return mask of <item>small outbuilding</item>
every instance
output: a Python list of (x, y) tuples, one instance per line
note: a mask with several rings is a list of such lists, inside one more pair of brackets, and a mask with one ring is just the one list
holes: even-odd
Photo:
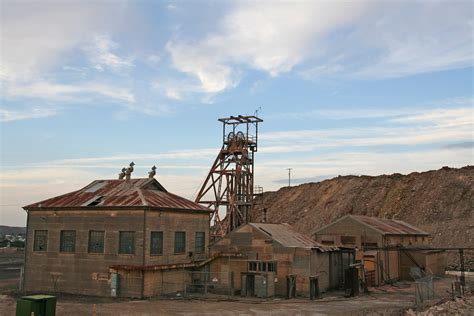
[(223, 237), (210, 247), (210, 253), (213, 258), (223, 254), (235, 254), (231, 256), (217, 258), (209, 263), (209, 272), (217, 275), (224, 272), (232, 271), (231, 282), (234, 290), (244, 296), (266, 297), (277, 296), (283, 296), (292, 297), (296, 295), (307, 296), (316, 296), (320, 292), (326, 291), (332, 287), (330, 275), (336, 273), (339, 267), (335, 267), (336, 257), (340, 254), (337, 247), (331, 246), (325, 246), (316, 242), (309, 237), (297, 232), (288, 224), (250, 223), (242, 226)]
[[(387, 281), (406, 279), (410, 279), (409, 274), (410, 268), (414, 267), (429, 271), (444, 271), (445, 254), (441, 251), (430, 251), (426, 245), (430, 234), (404, 221), (357, 215), (346, 215), (314, 232), (313, 236), (316, 241), (325, 245), (352, 247), (363, 250), (363, 258), (368, 286), (379, 285)], [(418, 248), (422, 246), (426, 248), (422, 251), (408, 250)]]

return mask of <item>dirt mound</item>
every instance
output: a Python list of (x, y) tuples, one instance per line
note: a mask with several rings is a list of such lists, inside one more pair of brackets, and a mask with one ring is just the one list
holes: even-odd
[(267, 208), (267, 222), (285, 222), (294, 226), (298, 231), (308, 234), (325, 225), (347, 214), (364, 215), (403, 220), (420, 228), (430, 233), (433, 238), (432, 242), (433, 246), (454, 247), (474, 245), (474, 166), (467, 166), (459, 169), (446, 167), (437, 170), (420, 173), (416, 172), (406, 175), (398, 174), (374, 176), (342, 176), (316, 183), (309, 183), (291, 187), (284, 187), (275, 192), (267, 192), (257, 199), (253, 215), (256, 221), (260, 221), (263, 208)]

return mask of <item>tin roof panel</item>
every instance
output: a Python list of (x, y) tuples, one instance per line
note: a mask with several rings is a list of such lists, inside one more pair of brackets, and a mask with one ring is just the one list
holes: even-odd
[[(139, 206), (169, 209), (177, 209), (203, 211), (211, 211), (208, 208), (184, 198), (168, 192), (164, 188), (156, 179), (142, 178), (127, 180), (98, 180), (94, 181), (82, 189), (25, 206), (24, 209), (39, 208), (63, 208), (92, 207), (96, 208), (105, 207), (135, 207)], [(87, 206), (95, 201), (98, 197), (102, 197), (99, 204)]]

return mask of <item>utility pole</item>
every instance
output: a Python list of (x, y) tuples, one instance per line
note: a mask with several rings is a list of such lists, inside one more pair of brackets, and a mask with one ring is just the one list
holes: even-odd
[(291, 172), (292, 168), (287, 168), (288, 172), (288, 186), (291, 186)]

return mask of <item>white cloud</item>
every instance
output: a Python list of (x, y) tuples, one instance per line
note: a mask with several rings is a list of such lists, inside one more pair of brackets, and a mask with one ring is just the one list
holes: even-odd
[(234, 64), (246, 64), (256, 69), (266, 71), (272, 76), (289, 71), (311, 53), (312, 44), (315, 39), (323, 37), (327, 32), (352, 20), (360, 14), (365, 5), (355, 4), (345, 4), (330, 2), (239, 2), (235, 9), (218, 23), (219, 29), (198, 42), (185, 42), (173, 41), (168, 43), (167, 48), (171, 56), (174, 66), (180, 71), (195, 76), (198, 80), (204, 93), (216, 93), (235, 86), (239, 81), (239, 73)]
[(11, 83), (5, 85), (5, 95), (10, 97), (37, 98), (53, 100), (79, 100), (83, 98), (83, 94), (90, 94), (109, 98), (116, 101), (122, 102), (135, 103), (135, 97), (128, 89), (111, 86), (106, 84), (96, 83), (64, 84), (53, 83), (45, 81), (36, 81), (36, 82), (24, 84), (15, 84)]
[(65, 1), (61, 2), (55, 1), (2, 1), (1, 20), (1, 33), (0, 37), (2, 50), (0, 78), (4, 80), (27, 80), (36, 77), (39, 73), (50, 70), (62, 62), (67, 54), (85, 42), (89, 41), (96, 33), (106, 29), (110, 32), (117, 27), (113, 21), (121, 15), (124, 8), (124, 2), (117, 1), (112, 5), (106, 2), (89, 2), (85, 4), (78, 2)]
[(378, 2), (368, 1), (346, 2), (315, 1), (299, 2), (278, 2), (272, 1), (242, 2), (236, 4), (217, 24), (217, 28), (204, 35), (198, 40), (175, 39), (167, 45), (174, 67), (181, 72), (192, 76), (198, 80), (203, 93), (218, 93), (237, 85), (244, 69), (248, 68), (265, 72), (273, 77), (295, 69), (306, 78), (337, 75), (368, 78), (400, 77), (419, 73), (472, 66), (473, 20), (470, 2), (456, 2), (451, 5), (445, 2)]
[(23, 120), (42, 118), (54, 116), (57, 114), (57, 110), (52, 108), (35, 108), (35, 107), (25, 110), (12, 110), (0, 108), (0, 122), (9, 122)]
[(457, 108), (438, 109), (409, 112), (398, 112), (395, 117), (390, 110), (384, 116), (382, 112), (378, 112), (384, 119), (380, 121), (380, 126), (349, 128), (336, 128), (316, 130), (301, 130), (261, 133), (259, 137), (263, 142), (272, 145), (268, 147), (262, 146), (260, 151), (270, 153), (300, 151), (310, 151), (324, 147), (341, 147), (395, 145), (415, 145), (468, 140), (472, 139), (474, 122), (473, 115), (473, 107), (455, 107)]
[(110, 39), (109, 36), (101, 35), (94, 36), (90, 45), (86, 46), (85, 50), (88, 55), (91, 62), (94, 66), (93, 67), (100, 71), (103, 71), (103, 67), (107, 67), (115, 70), (133, 66), (131, 60), (127, 60), (123, 58), (112, 52), (112, 50), (118, 48), (118, 44)]

